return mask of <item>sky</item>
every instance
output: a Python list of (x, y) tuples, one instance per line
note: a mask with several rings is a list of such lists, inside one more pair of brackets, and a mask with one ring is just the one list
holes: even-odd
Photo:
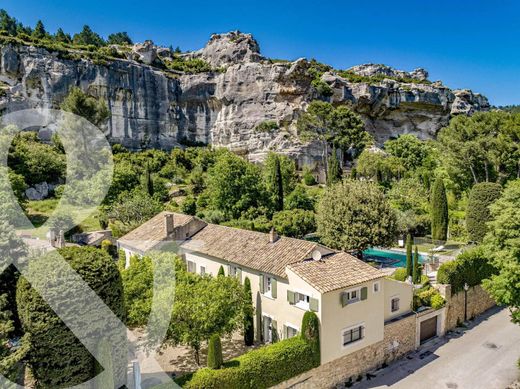
[(203, 1), (176, 1), (94, 0), (82, 1), (60, 0), (0, 0), (0, 6), (23, 23), (33, 26), (39, 18), (43, 21), (48, 31), (53, 32), (59, 27), (70, 33), (78, 32), (85, 23), (104, 37), (113, 32), (127, 31), (134, 41), (152, 39), (156, 44), (178, 46), (183, 50), (194, 50), (203, 47), (212, 33), (236, 30), (252, 33), (259, 43), (263, 55), (273, 58), (293, 60), (302, 57), (313, 58), (341, 69), (364, 63), (382, 63), (407, 71), (420, 67), (428, 69), (432, 81), (441, 80), (450, 88), (469, 88), (488, 97), (492, 105), (520, 104), (520, 2), (513, 0), (415, 0), (373, 1), (331, 0), (326, 2), (273, 0), (255, 1)]

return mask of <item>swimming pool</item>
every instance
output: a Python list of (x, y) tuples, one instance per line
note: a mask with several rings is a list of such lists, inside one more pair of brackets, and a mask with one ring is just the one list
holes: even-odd
[[(385, 249), (377, 248), (370, 248), (363, 251), (363, 259), (366, 261), (372, 261), (380, 263), (385, 266), (394, 267), (406, 267), (406, 253), (401, 251)], [(419, 254), (419, 262), (422, 263), (426, 260), (423, 255)]]

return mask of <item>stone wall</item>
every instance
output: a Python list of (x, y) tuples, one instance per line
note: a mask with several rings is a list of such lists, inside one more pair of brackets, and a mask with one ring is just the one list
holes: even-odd
[[(446, 318), (445, 329), (448, 331), (456, 327), (457, 323), (464, 322), (465, 295), (464, 290), (453, 295), (451, 293), (451, 285), (443, 285), (439, 288), (446, 300)], [(470, 319), (482, 313), (496, 305), (496, 303), (482, 287), (479, 285), (469, 289), (467, 293), (467, 318)]]
[(347, 382), (351, 379), (355, 381), (359, 375), (371, 370), (376, 369), (397, 359), (415, 349), (416, 337), (416, 315), (412, 313), (406, 316), (385, 324), (383, 340), (358, 351), (337, 359), (273, 387), (277, 389), (288, 388), (331, 388), (339, 384)]

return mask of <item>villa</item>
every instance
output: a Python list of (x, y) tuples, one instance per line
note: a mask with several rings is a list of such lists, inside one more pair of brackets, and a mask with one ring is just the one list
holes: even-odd
[(382, 342), (385, 337), (385, 324), (412, 314), (412, 285), (386, 278), (382, 272), (347, 253), (336, 251), (314, 242), (278, 236), (276, 232), (262, 233), (206, 223), (197, 217), (168, 212), (162, 212), (118, 240), (118, 248), (124, 250), (128, 267), (132, 256), (140, 256), (166, 242), (177, 242), (180, 255), (186, 263), (189, 272), (216, 275), (222, 265), (227, 275), (236, 277), (242, 282), (247, 276), (251, 282), (256, 318), (256, 329), (257, 339), (266, 342), (293, 337), (300, 331), (299, 326), (306, 311), (314, 311), (321, 322), (321, 363), (326, 363)]

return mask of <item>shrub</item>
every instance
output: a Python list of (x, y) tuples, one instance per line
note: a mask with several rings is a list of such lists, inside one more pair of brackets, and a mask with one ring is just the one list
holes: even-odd
[(456, 293), (462, 290), (466, 282), (470, 287), (481, 284), (482, 280), (486, 279), (497, 273), (496, 269), (488, 260), (483, 249), (478, 247), (460, 254), (455, 260), (444, 263), (440, 266), (437, 275), (437, 282), (451, 285), (452, 294)]
[(181, 205), (181, 212), (186, 214), (189, 215), (195, 215), (197, 210), (197, 206), (196, 199), (190, 195), (185, 198)]
[(313, 357), (316, 365), (319, 365), (321, 360), (320, 351), (320, 338), (319, 329), (320, 325), (319, 320), (317, 316), (314, 312), (309, 311), (304, 314), (302, 321), (301, 337), (305, 340), (311, 345), (313, 352)]
[(442, 308), (445, 304), (445, 300), (439, 293), (432, 295), (430, 304), (433, 309), (438, 309)]
[(219, 369), (223, 364), (222, 346), (220, 338), (218, 334), (213, 334), (209, 340), (208, 351), (207, 366), (211, 369)]
[(311, 170), (308, 166), (305, 166), (303, 172), (303, 180), (306, 186), (311, 186), (318, 184)]
[(279, 125), (274, 121), (263, 121), (255, 127), (255, 131), (258, 132), (269, 132), (280, 129), (279, 128)]
[(297, 238), (303, 238), (306, 234), (316, 231), (316, 226), (315, 215), (313, 211), (298, 209), (288, 210), (274, 213), (272, 223), (276, 231), (285, 236)]
[(268, 388), (318, 366), (315, 361), (311, 344), (301, 337), (294, 337), (249, 352), (224, 364), (224, 368), (217, 370), (206, 368), (197, 371), (190, 380), (182, 387), (192, 389), (248, 388), (254, 389)]
[(246, 346), (250, 346), (254, 344), (254, 310), (252, 302), (252, 298), (251, 285), (250, 281), (247, 276), (244, 281), (244, 290), (246, 301), (244, 308), (244, 342)]
[(407, 276), (412, 276), (413, 274), (413, 266), (412, 247), (413, 243), (411, 234), (407, 234), (406, 243), (406, 266)]
[(408, 276), (408, 272), (406, 268), (397, 268), (392, 275), (392, 279), (393, 278), (396, 280), (404, 282), (407, 278)]
[(431, 196), (432, 227), (432, 238), (436, 240), (447, 241), (448, 223), (448, 207), (446, 193), (443, 178), (439, 177), (435, 181)]
[[(65, 325), (26, 279), (21, 277), (17, 287), (17, 303), (23, 328), (26, 334), (30, 334), (31, 342), (27, 358), (34, 376), (41, 387), (65, 387), (77, 385), (88, 380), (94, 376), (99, 367), (95, 359), (69, 328)], [(116, 263), (105, 251), (90, 247), (68, 247), (59, 250), (59, 253), (70, 266), (123, 322), (125, 318), (122, 281)], [(47, 293), (47, 298), (52, 298), (56, 304), (64, 304), (77, 305), (85, 303), (84, 296), (77, 294), (61, 294), (64, 289), (72, 289), (74, 285), (64, 285), (68, 278), (65, 274), (66, 267), (56, 260), (56, 253), (50, 253), (46, 256), (30, 262), (30, 272), (41, 272), (41, 278)], [(127, 345), (125, 344), (126, 332), (119, 333), (107, 327), (106, 319), (91, 312), (89, 319), (89, 332), (84, 336), (99, 337), (99, 333), (116, 341), (121, 345), (112, 349), (114, 375), (119, 383), (126, 375), (126, 363)], [(51, 270), (52, 274), (44, 275)]]
[(486, 224), (491, 218), (489, 206), (501, 196), (502, 187), (496, 183), (485, 182), (474, 185), (470, 192), (466, 216), (466, 227), (470, 241), (481, 242), (487, 231)]
[(221, 265), (218, 272), (218, 276), (225, 276), (225, 274), (224, 267)]

